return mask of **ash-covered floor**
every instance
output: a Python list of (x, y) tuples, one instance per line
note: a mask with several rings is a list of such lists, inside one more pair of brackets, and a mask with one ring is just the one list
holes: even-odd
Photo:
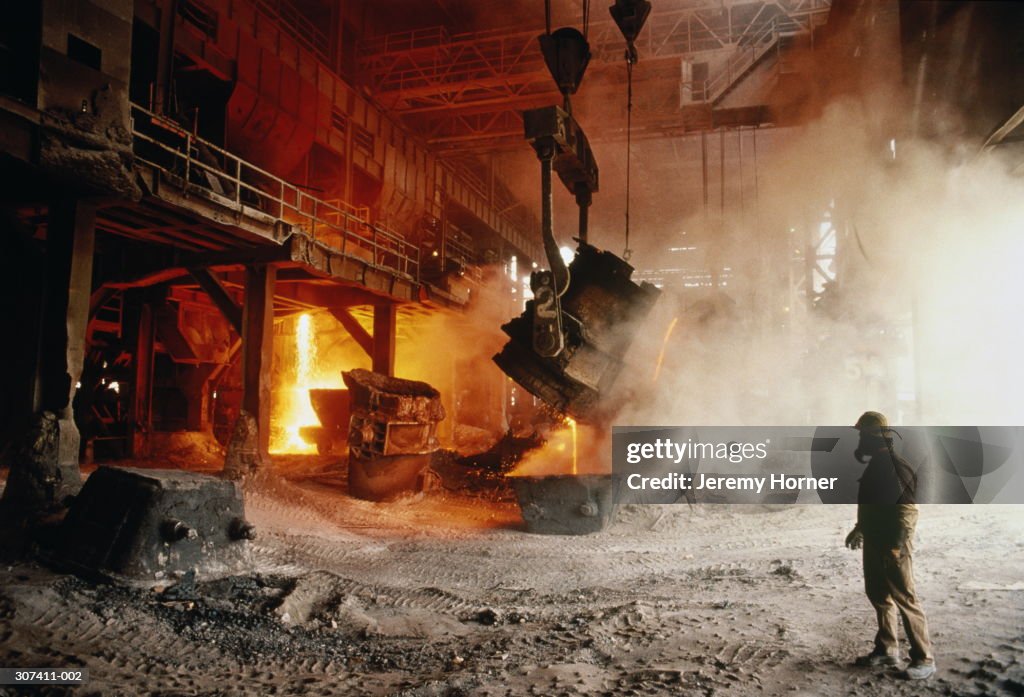
[(859, 555), (842, 547), (855, 509), (838, 506), (627, 506), (607, 531), (582, 538), (523, 534), (516, 504), (491, 497), (436, 493), (393, 504), (373, 504), (346, 497), (336, 477), (311, 470), (247, 498), (247, 513), (260, 533), (251, 546), (252, 570), (222, 578), (127, 587), (90, 583), (25, 561), (0, 567), (0, 666), (86, 666), (90, 676), (88, 685), (17, 694), (134, 695), (661, 695), (1024, 695), (1024, 517), (1017, 506), (923, 506), (915, 561), (919, 590), (929, 614), (940, 673), (926, 684), (906, 682), (884, 669), (851, 668), (850, 660), (869, 649), (875, 616), (861, 590)]

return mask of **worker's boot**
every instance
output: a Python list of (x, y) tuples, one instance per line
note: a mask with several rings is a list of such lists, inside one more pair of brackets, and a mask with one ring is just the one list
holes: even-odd
[(856, 658), (855, 663), (856, 666), (865, 667), (897, 666), (901, 664), (900, 656), (874, 651), (872, 653)]
[(908, 679), (913, 680), (924, 680), (934, 675), (937, 670), (934, 662), (914, 661), (908, 667), (905, 672)]

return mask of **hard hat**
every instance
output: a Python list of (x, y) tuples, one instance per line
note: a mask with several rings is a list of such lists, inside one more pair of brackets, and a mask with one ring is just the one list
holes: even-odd
[(887, 419), (884, 415), (876, 411), (866, 411), (860, 416), (854, 427), (859, 430), (867, 430), (871, 432), (880, 432), (888, 430), (889, 426)]

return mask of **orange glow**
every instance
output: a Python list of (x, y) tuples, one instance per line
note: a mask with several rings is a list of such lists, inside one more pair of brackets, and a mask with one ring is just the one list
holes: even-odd
[(572, 475), (578, 475), (578, 433), (577, 424), (575, 420), (567, 416), (565, 420), (568, 425), (569, 425), (572, 436)]
[(673, 332), (678, 321), (678, 317), (674, 317), (669, 325), (665, 334), (661, 348), (658, 357), (653, 377), (653, 382), (657, 382), (664, 358), (669, 338)]
[(314, 388), (341, 386), (340, 374), (337, 380), (324, 380), (317, 374), (318, 362), (318, 349), (312, 316), (306, 312), (297, 319), (295, 337), (294, 382), (280, 390), (274, 397), (282, 401), (276, 415), (279, 428), (274, 429), (270, 449), (272, 453), (289, 454), (316, 453), (316, 446), (302, 438), (299, 430), (306, 426), (320, 426), (319, 422), (309, 398), (309, 389)]
[(579, 424), (569, 417), (563, 420), (564, 427), (550, 432), (544, 445), (526, 454), (516, 467), (508, 476), (538, 477), (570, 474), (574, 475), (605, 474), (610, 472), (610, 446), (603, 432), (593, 427)]

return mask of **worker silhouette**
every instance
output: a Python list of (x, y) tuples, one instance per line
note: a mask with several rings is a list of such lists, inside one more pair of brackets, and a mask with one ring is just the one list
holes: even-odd
[(896, 666), (901, 664), (897, 634), (897, 616), (901, 617), (910, 649), (910, 662), (904, 677), (915, 680), (926, 679), (936, 672), (925, 614), (916, 595), (912, 567), (912, 541), (918, 517), (916, 474), (909, 464), (895, 453), (892, 436), (886, 417), (878, 412), (868, 411), (861, 416), (856, 425), (860, 435), (855, 457), (867, 465), (859, 481), (857, 523), (845, 540), (850, 549), (863, 548), (863, 565), (866, 595), (877, 612), (878, 628), (872, 652), (855, 660), (858, 666)]

